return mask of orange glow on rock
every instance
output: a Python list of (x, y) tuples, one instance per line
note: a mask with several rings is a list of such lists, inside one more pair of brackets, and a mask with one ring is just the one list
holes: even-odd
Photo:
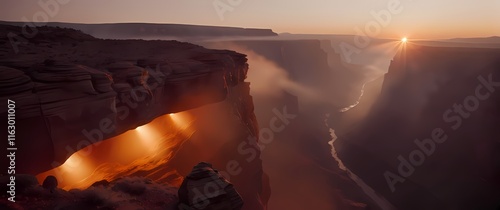
[[(36, 175), (40, 183), (48, 176), (53, 175), (58, 179), (60, 188), (67, 190), (76, 188), (83, 189), (88, 187), (97, 181), (106, 180), (111, 181), (124, 176), (133, 176), (140, 172), (149, 171), (154, 169), (161, 165), (166, 165), (173, 156), (175, 152), (194, 132), (192, 115), (186, 111), (181, 113), (169, 114), (158, 117), (151, 122), (117, 136), (87, 147), (75, 153), (68, 158), (65, 163), (60, 166), (46, 172)], [(180, 185), (182, 178), (174, 170), (158, 177), (148, 177), (148, 175), (140, 174), (151, 179), (165, 179), (168, 177), (173, 185)]]
[(190, 120), (192, 120), (188, 113), (178, 113), (174, 114), (169, 114), (170, 119), (174, 122), (176, 126), (182, 129), (189, 125)]

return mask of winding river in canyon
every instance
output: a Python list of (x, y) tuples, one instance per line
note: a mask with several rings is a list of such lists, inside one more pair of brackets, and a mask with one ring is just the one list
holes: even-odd
[[(328, 124), (328, 119), (330, 116), (330, 114), (326, 114), (325, 119), (325, 126), (329, 129), (332, 139), (328, 143), (331, 148), (331, 152), (332, 156), (338, 164), (338, 166), (341, 170), (345, 171), (349, 178), (353, 180), (363, 191), (366, 195), (372, 199), (381, 209), (386, 210), (395, 210), (395, 207), (388, 201), (368, 185), (359, 177), (345, 166), (345, 165), (338, 155), (336, 150), (334, 144), (338, 139), (334, 129)], [(366, 84), (370, 83), (371, 81), (364, 84), (361, 89), (359, 98), (356, 102), (351, 105), (346, 107), (339, 110), (339, 112), (347, 112), (353, 108), (359, 105), (362, 98), (365, 90)]]

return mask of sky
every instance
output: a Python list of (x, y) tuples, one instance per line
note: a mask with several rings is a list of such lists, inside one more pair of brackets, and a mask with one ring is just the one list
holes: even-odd
[[(299, 34), (348, 34), (369, 33), (373, 36), (383, 38), (393, 38), (402, 37), (430, 39), (439, 38), (470, 37), (500, 36), (500, 0), (484, 0), (480, 1), (466, 0), (142, 0), (0, 0), (1, 9), (0, 20), (12, 21), (33, 20), (56, 22), (97, 23), (145, 22), (152, 23), (172, 23), (205, 25), (230, 26), (252, 28), (269, 28), (279, 33), (287, 32)], [(40, 4), (44, 2), (58, 2), (56, 7), (50, 7), (54, 12), (46, 12)], [(380, 14), (376, 18), (373, 14)]]

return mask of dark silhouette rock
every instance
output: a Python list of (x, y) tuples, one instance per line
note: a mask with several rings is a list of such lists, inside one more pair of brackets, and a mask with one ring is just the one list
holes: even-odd
[(54, 192), (55, 188), (56, 189), (58, 185), (58, 181), (57, 181), (56, 177), (52, 176), (47, 176), (44, 181), (42, 185), (44, 189), (50, 190), (50, 192)]
[(230, 183), (215, 169), (213, 169), (211, 164), (203, 162), (201, 162), (193, 168), (192, 172), (186, 176), (179, 190), (179, 209), (213, 210), (240, 210), (243, 206), (243, 200), (231, 183)]

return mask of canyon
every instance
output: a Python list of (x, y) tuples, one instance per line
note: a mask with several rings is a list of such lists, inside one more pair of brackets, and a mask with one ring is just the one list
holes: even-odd
[[(16, 101), (17, 129), (24, 131), (17, 134), (18, 153), (16, 169), (21, 186), (34, 186), (27, 195), (48, 193), (39, 186), (49, 176), (57, 177), (61, 195), (78, 199), (85, 205), (103, 205), (112, 208), (123, 205), (143, 205), (173, 210), (178, 201), (193, 205), (200, 194), (192, 191), (192, 186), (201, 186), (196, 179), (208, 175), (225, 179), (219, 186), (235, 186), (229, 193), (232, 208), (248, 210), (281, 209), (293, 210), (312, 209), (338, 209), (342, 210), (393, 209), (498, 209), (500, 194), (498, 160), (499, 86), (500, 50), (486, 40), (498, 40), (494, 37), (472, 43), (466, 39), (430, 41), (401, 42), (374, 38), (368, 48), (346, 60), (341, 54), (341, 43), (351, 42), (354, 36), (342, 35), (337, 36), (277, 34), (268, 29), (251, 29), (159, 24), (76, 24), (50, 23), (45, 27), (39, 27), (36, 36), (18, 44), (18, 51), (13, 50), (7, 31), (23, 31), (17, 22), (0, 26), (0, 73), (0, 98)], [(124, 194), (127, 199), (106, 201), (107, 192)], [(212, 199), (204, 186), (201, 197)], [(7, 116), (8, 111), (2, 106), (0, 113)], [(196, 183), (187, 188), (186, 180)], [(243, 206), (234, 192), (241, 196)], [(164, 39), (188, 41), (194, 44)]]

